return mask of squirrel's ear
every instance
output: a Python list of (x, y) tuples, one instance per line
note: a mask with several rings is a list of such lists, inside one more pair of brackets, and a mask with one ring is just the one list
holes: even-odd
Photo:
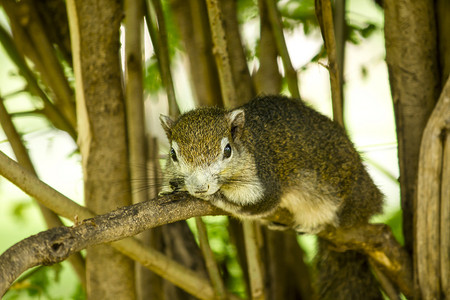
[(232, 138), (234, 140), (240, 136), (242, 132), (243, 127), (245, 123), (245, 114), (243, 109), (237, 109), (228, 113), (227, 116), (230, 127)]
[(172, 131), (172, 127), (173, 127), (175, 122), (168, 116), (163, 115), (161, 114), (159, 118), (162, 126), (169, 140), (171, 139)]

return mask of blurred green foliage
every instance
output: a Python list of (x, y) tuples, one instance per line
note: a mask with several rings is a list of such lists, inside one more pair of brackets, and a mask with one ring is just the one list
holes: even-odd
[(60, 284), (60, 274), (62, 270), (61, 264), (57, 264), (52, 266), (43, 266), (37, 267), (23, 274), (13, 285), (3, 299), (7, 300), (40, 299), (58, 300), (61, 299), (85, 300), (85, 294), (79, 283), (78, 283), (72, 294), (68, 294), (63, 296), (54, 296), (54, 286)]

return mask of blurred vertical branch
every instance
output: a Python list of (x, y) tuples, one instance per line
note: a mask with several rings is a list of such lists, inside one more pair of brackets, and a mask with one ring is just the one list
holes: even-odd
[(253, 78), (257, 93), (277, 94), (280, 92), (281, 88), (282, 79), (278, 69), (278, 65), (277, 61), (278, 55), (274, 34), (272, 30), (268, 14), (266, 2), (265, 0), (258, 0), (258, 6), (260, 17), (260, 39), (259, 48), (257, 52), (259, 60), (259, 68)]
[(278, 52), (281, 57), (283, 64), (286, 79), (288, 86), (289, 91), (294, 98), (301, 99), (299, 91), (298, 82), (297, 72), (292, 65), (284, 36), (282, 23), (281, 18), (279, 14), (275, 0), (265, 0), (267, 11)]
[(226, 51), (228, 55), (237, 99), (233, 107), (244, 104), (254, 97), (255, 93), (253, 84), (247, 64), (247, 59), (245, 55), (245, 50), (243, 45), (238, 22), (237, 1), (231, 0), (219, 0), (219, 8), (221, 9), (223, 20), (223, 28), (225, 33)]
[(342, 102), (344, 102), (343, 97), (344, 92), (343, 88), (345, 81), (344, 75), (345, 61), (346, 30), (347, 25), (346, 18), (346, 4), (347, 0), (336, 0), (334, 8), (334, 26), (336, 45), (336, 62), (338, 69), (338, 76), (340, 79), (341, 90), (342, 98)]
[[(131, 181), (136, 180), (146, 180), (147, 176), (146, 163), (146, 137), (144, 115), (144, 106), (143, 87), (142, 64), (143, 56), (141, 38), (142, 38), (143, 2), (128, 0), (124, 2), (125, 8), (125, 98), (127, 118), (127, 134)], [(133, 203), (143, 202), (149, 198), (145, 190), (136, 189), (132, 186), (133, 191), (132, 195)], [(145, 181), (143, 186), (148, 186)]]
[[(144, 56), (142, 38), (143, 36), (144, 2), (128, 0), (124, 2), (125, 21), (124, 19), (125, 29), (125, 99), (127, 120), (126, 121), (131, 191), (132, 203), (138, 203), (147, 200), (149, 196), (147, 187), (151, 184), (150, 179), (147, 175), (147, 141), (143, 87), (143, 67), (142, 63)], [(155, 298), (161, 294), (160, 280), (155, 279), (156, 275), (140, 264), (136, 262), (136, 292), (139, 299)], [(141, 233), (138, 237), (144, 245), (152, 245), (153, 235), (151, 231)]]
[(191, 0), (171, 0), (170, 5), (174, 18), (179, 30), (189, 62), (189, 67), (195, 98), (195, 103), (202, 106), (213, 105), (223, 106), (221, 88), (219, 81), (218, 72), (213, 53), (213, 46), (207, 10), (205, 1)]
[(224, 102), (224, 106), (228, 108), (236, 107), (239, 103), (239, 99), (237, 98), (236, 87), (233, 79), (233, 75), (228, 48), (228, 44), (226, 38), (226, 32), (225, 34), (223, 15), (219, 0), (206, 0), (207, 8), (211, 30), (212, 38), (214, 45), (214, 49), (213, 51), (218, 69), (219, 76), (222, 93), (222, 97)]
[[(152, 1), (146, 0), (146, 16), (147, 24), (157, 58), (161, 75), (161, 79), (167, 95), (169, 107), (169, 115), (175, 117), (179, 115), (179, 111), (175, 96), (175, 92), (171, 69), (169, 45), (167, 35), (166, 23), (162, 5), (160, 0), (150, 0)], [(150, 9), (152, 6), (154, 10), (154, 14), (156, 18), (156, 22), (152, 22), (152, 19)]]
[(252, 221), (247, 220), (243, 222), (244, 237), (247, 257), (248, 268), (250, 283), (250, 291), (251, 299), (260, 300), (265, 299), (264, 276), (263, 272), (261, 254), (260, 252), (261, 240), (258, 236), (259, 229), (256, 224)]
[(205, 224), (200, 216), (195, 218), (198, 233), (199, 243), (206, 263), (206, 267), (209, 275), (210, 280), (214, 289), (215, 295), (217, 300), (222, 300), (227, 299), (227, 295), (224, 283), (221, 277), (220, 271), (212, 251), (209, 244), (208, 237)]
[(319, 23), (328, 57), (328, 63), (327, 67), (330, 74), (330, 81), (333, 109), (333, 119), (344, 128), (343, 99), (343, 80), (341, 76), (342, 72), (338, 69), (343, 66), (339, 66), (338, 59), (338, 53), (335, 34), (332, 9), (331, 4), (331, 0), (315, 0), (316, 14)]

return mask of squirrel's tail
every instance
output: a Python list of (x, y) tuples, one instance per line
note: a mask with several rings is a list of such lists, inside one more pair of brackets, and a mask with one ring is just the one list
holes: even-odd
[(330, 243), (318, 237), (317, 273), (317, 280), (319, 296), (318, 298), (322, 300), (362, 300), (360, 299), (368, 300), (383, 299), (377, 283), (370, 269), (367, 257), (363, 254), (355, 251), (337, 252), (332, 250)]

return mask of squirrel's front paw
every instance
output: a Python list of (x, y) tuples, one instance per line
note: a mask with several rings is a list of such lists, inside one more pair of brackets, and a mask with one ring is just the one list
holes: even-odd
[(158, 194), (158, 196), (163, 196), (172, 194), (177, 190), (175, 190), (168, 186), (163, 186), (161, 191)]
[(161, 196), (159, 197), (169, 195), (175, 192), (173, 191), (160, 191), (158, 194), (158, 196)]
[(204, 201), (211, 201), (211, 195), (202, 195), (204, 196), (196, 195), (192, 195), (195, 197)]

